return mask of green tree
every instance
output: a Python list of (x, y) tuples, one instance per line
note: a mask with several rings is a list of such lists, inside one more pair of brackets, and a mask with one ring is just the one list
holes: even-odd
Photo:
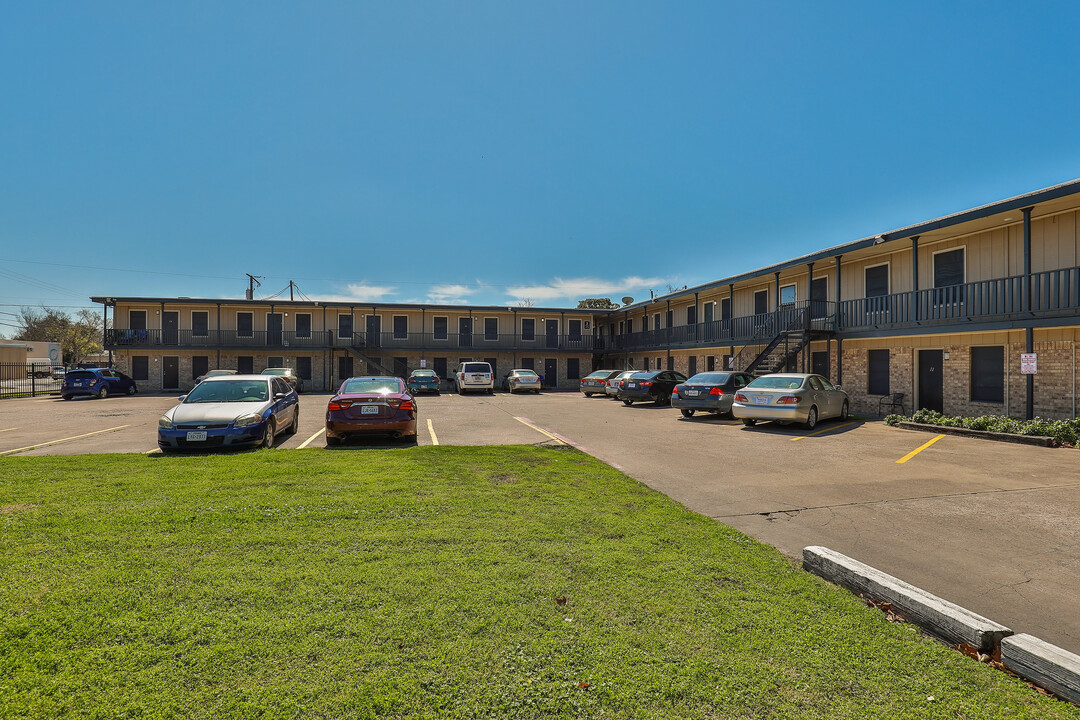
[(100, 317), (90, 309), (81, 309), (74, 318), (62, 311), (44, 306), (39, 308), (21, 307), (17, 339), (44, 342), (55, 342), (60, 343), (64, 364), (76, 364), (81, 362), (87, 357), (101, 352), (103, 347), (103, 331)]
[(617, 303), (612, 302), (611, 298), (585, 298), (587, 299), (580, 300), (577, 306), (578, 309), (616, 309), (620, 307)]

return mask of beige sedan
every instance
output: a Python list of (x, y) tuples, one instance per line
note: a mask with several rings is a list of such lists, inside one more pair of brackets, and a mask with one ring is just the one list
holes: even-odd
[(819, 420), (835, 417), (844, 420), (848, 417), (849, 401), (847, 394), (837, 385), (833, 385), (825, 378), (817, 374), (783, 373), (763, 376), (754, 380), (735, 394), (732, 410), (733, 417), (741, 419), (746, 426), (754, 426), (759, 419), (783, 423), (802, 422), (808, 429), (814, 428)]

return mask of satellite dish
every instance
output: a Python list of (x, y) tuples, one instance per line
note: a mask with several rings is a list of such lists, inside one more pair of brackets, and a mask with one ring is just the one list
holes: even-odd
[(634, 300), (631, 296), (626, 296), (622, 298), (622, 303), (625, 305), (631, 304)]

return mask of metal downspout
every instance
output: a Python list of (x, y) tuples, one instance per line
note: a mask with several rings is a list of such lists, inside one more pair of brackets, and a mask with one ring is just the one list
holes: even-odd
[[(1024, 280), (1025, 290), (1023, 302), (1025, 311), (1030, 313), (1032, 308), (1031, 257), (1031, 216), (1033, 207), (1022, 208), (1023, 217), (1024, 251)], [(1034, 416), (1034, 375), (1028, 374), (1026, 378), (1026, 420), (1032, 420)], [(1026, 353), (1034, 353), (1034, 329), (1030, 326), (1025, 329)]]

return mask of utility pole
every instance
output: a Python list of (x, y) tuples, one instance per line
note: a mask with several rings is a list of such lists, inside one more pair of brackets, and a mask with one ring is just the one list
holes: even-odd
[(255, 276), (246, 272), (245, 274), (249, 279), (249, 289), (247, 290), (246, 297), (247, 300), (253, 300), (253, 292), (255, 286), (261, 286), (259, 279), (265, 276)]
[(290, 301), (293, 301), (294, 299), (293, 291), (294, 287), (294, 282), (290, 280), (289, 285), (290, 297)]

